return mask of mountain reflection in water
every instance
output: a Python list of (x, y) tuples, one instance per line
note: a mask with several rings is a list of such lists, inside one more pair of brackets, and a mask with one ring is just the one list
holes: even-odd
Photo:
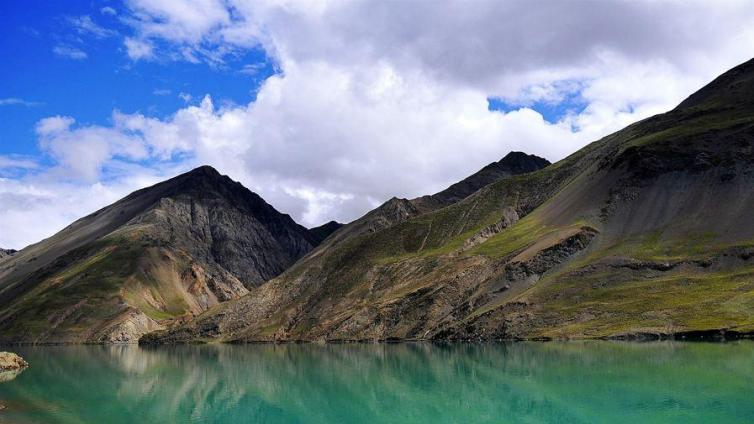
[(0, 384), (1, 422), (291, 422), (322, 423), (459, 422), (754, 422), (754, 343), (743, 341), (730, 343), (645, 343), (595, 342), (483, 344), (447, 344), (241, 345), (207, 345), (154, 347), (106, 346), (27, 347), (16, 349), (32, 366), (12, 381)]

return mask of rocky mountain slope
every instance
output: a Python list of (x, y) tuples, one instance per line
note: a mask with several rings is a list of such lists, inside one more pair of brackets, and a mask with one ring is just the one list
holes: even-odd
[(240, 298), (215, 307), (190, 322), (144, 336), (144, 343), (199, 341), (346, 340), (652, 337), (710, 334), (752, 334), (754, 330), (754, 96), (754, 60), (724, 74), (671, 111), (641, 121), (589, 145), (561, 161), (536, 172), (500, 179), (447, 206), (421, 210), (421, 203), (395, 199), (381, 206), (386, 225), (369, 225), (342, 238), (349, 226), (344, 227), (286, 272)]
[(0, 263), (0, 342), (75, 342), (134, 341), (146, 332), (162, 328), (167, 324), (187, 319), (223, 301), (238, 298), (265, 281), (279, 274), (318, 243), (318, 239), (286, 215), (280, 213), (258, 196), (210, 167), (202, 167), (151, 187), (136, 192), (117, 202), (75, 222), (50, 238), (22, 250)]
[(418, 198), (411, 201), (417, 208), (423, 211), (433, 210), (450, 205), (464, 199), (486, 185), (511, 176), (533, 172), (544, 168), (550, 165), (549, 161), (543, 158), (521, 152), (511, 152), (497, 162), (491, 163), (470, 176), (435, 194)]
[(15, 252), (16, 254), (16, 250), (10, 249), (4, 249), (0, 248), (0, 260), (12, 256)]

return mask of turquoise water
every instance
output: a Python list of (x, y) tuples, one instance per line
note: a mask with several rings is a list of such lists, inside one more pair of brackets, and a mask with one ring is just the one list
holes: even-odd
[(626, 423), (679, 422), (739, 423), (754, 422), (754, 342), (708, 343), (668, 343), (572, 342), (562, 343), (462, 344), (437, 345), (423, 344), (188, 346), (149, 348), (122, 346), (25, 347), (16, 349), (32, 366), (10, 382), (0, 383), (0, 422), (23, 423), (164, 423), (177, 422), (238, 423), (509, 423), (590, 423), (607, 422)]

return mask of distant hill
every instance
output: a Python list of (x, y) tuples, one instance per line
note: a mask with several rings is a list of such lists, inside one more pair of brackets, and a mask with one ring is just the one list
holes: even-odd
[(314, 236), (318, 243), (318, 244), (325, 240), (331, 234), (341, 228), (344, 224), (334, 221), (330, 221), (320, 226), (314, 227), (309, 229), (309, 232)]
[(205, 166), (151, 187), (140, 190), (111, 205), (75, 222), (50, 238), (21, 250), (0, 263), (0, 342), (75, 342), (134, 341), (145, 332), (161, 328), (167, 324), (187, 319), (220, 302), (240, 297), (250, 289), (279, 274), (318, 243), (319, 239), (288, 216), (280, 213), (258, 196), (210, 167)]
[(754, 101), (754, 60), (728, 71), (669, 112), (645, 119), (591, 144), (555, 164), (520, 175), (505, 176), (480, 187), (452, 186), (434, 201), (393, 199), (356, 221), (340, 229), (290, 269), (241, 298), (223, 304), (182, 325), (144, 336), (145, 344), (209, 340), (221, 341), (523, 339), (670, 337), (754, 334)]

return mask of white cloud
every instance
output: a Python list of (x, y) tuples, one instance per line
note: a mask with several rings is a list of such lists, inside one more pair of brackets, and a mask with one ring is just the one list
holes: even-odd
[(229, 0), (201, 0), (189, 8), (189, 2), (166, 2), (155, 0), (130, 1), (134, 16), (131, 24), (142, 38), (154, 37), (170, 41), (179, 49), (200, 45), (208, 47), (250, 47), (260, 44), (271, 54), (283, 62), (321, 60), (344, 67), (384, 60), (400, 69), (417, 68), (434, 79), (482, 89), (492, 95), (516, 97), (522, 89), (535, 84), (568, 79), (598, 77), (605, 52), (616, 52), (635, 61), (663, 60), (687, 70), (700, 65), (708, 69), (717, 62), (715, 56), (746, 58), (747, 52), (740, 46), (751, 42), (753, 12), (750, 1), (728, 1), (713, 5), (703, 1), (685, 2), (540, 2), (534, 6), (525, 1), (445, 2), (442, 8), (427, 2), (292, 2)]
[(161, 0), (129, 0), (128, 5), (138, 22), (139, 31), (141, 36), (147, 38), (151, 37), (175, 41), (199, 43), (206, 33), (230, 23), (230, 12), (223, 1), (217, 0), (171, 0), (167, 1)]
[(117, 15), (117, 11), (114, 8), (107, 6), (100, 8), (100, 12), (104, 15), (116, 16)]
[(25, 100), (20, 98), (12, 97), (7, 98), (0, 98), (0, 106), (12, 106), (16, 105), (28, 107), (32, 107), (41, 105), (42, 103), (38, 102)]
[(114, 182), (75, 183), (59, 181), (54, 174), (33, 174), (21, 179), (0, 178), (0, 247), (19, 249), (49, 236), (62, 229), (73, 221), (115, 201), (132, 191), (159, 181), (165, 175), (153, 171), (141, 170), (141, 172), (132, 172)]
[(124, 38), (124, 44), (126, 48), (127, 54), (131, 59), (135, 60), (148, 59), (153, 57), (153, 47), (150, 42), (128, 37)]
[(151, 93), (157, 96), (164, 96), (169, 95), (171, 94), (171, 90), (167, 89), (156, 89)]
[(247, 64), (243, 66), (241, 70), (238, 71), (239, 73), (252, 76), (256, 75), (263, 67), (263, 64), (255, 63), (251, 63), (253, 64)]
[(105, 38), (117, 35), (117, 31), (105, 28), (97, 24), (87, 14), (82, 16), (72, 17), (68, 17), (67, 20), (76, 30), (80, 35), (89, 35), (98, 38)]
[(48, 136), (68, 130), (71, 125), (75, 122), (74, 118), (61, 116), (55, 116), (46, 118), (38, 122), (36, 126), (36, 133), (42, 136)]
[(39, 165), (37, 162), (30, 158), (18, 155), (0, 155), (0, 171), (8, 169), (35, 169), (39, 167)]
[(111, 128), (93, 126), (78, 128), (72, 128), (75, 122), (73, 118), (57, 116), (43, 119), (37, 124), (36, 131), (39, 138), (40, 148), (54, 159), (61, 174), (70, 179), (94, 182), (99, 179), (101, 170), (109, 161), (121, 159), (136, 161), (149, 158), (149, 145), (137, 134), (131, 134), (119, 126), (116, 113), (116, 126)]
[(72, 46), (63, 44), (59, 44), (54, 47), (53, 50), (54, 53), (59, 56), (75, 60), (83, 60), (87, 58), (87, 53), (80, 49)]

